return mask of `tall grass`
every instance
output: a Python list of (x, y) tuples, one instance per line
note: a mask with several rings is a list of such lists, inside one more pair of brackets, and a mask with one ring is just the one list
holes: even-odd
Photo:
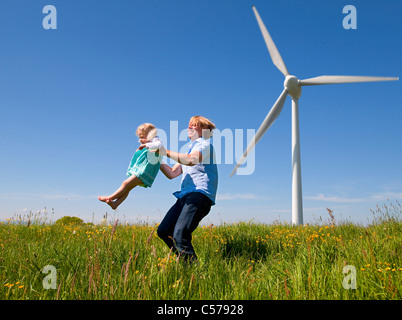
[[(193, 241), (199, 260), (198, 264), (187, 265), (176, 258), (156, 235), (157, 225), (66, 225), (43, 223), (24, 224), (5, 222), (0, 224), (0, 299), (177, 299), (181, 300), (196, 299), (401, 299), (401, 277), (402, 273), (401, 248), (401, 233), (402, 225), (400, 221), (401, 206), (397, 203), (377, 208), (373, 213), (375, 221), (366, 227), (346, 222), (338, 223), (332, 220), (327, 224), (294, 227), (289, 225), (276, 223), (269, 225), (245, 222), (215, 226), (201, 226), (193, 233)], [(56, 289), (45, 289), (42, 282), (47, 275), (41, 271), (48, 265), (54, 266), (57, 272)], [(343, 267), (350, 265), (356, 269), (356, 289), (345, 289)]]

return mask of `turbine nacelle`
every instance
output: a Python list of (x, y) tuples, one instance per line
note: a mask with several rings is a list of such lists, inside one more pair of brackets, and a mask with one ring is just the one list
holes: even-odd
[(287, 75), (284, 82), (284, 88), (293, 99), (299, 99), (301, 95), (301, 89), (300, 80), (296, 77), (292, 75)]

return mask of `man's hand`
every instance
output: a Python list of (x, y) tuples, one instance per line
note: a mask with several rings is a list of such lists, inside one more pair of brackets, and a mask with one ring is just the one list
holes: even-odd
[(154, 151), (158, 151), (161, 156), (166, 156), (167, 154), (167, 152), (164, 146), (162, 146), (157, 150)]

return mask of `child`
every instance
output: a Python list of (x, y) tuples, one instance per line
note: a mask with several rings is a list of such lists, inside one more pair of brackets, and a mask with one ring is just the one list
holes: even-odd
[(128, 178), (122, 184), (111, 196), (99, 196), (98, 199), (103, 202), (105, 202), (114, 210), (125, 200), (132, 189), (137, 186), (141, 186), (146, 188), (151, 186), (160, 168), (161, 156), (156, 152), (149, 152), (149, 150), (154, 151), (158, 150), (163, 145), (156, 135), (157, 133), (155, 126), (149, 123), (144, 123), (137, 128), (136, 133), (141, 144), (133, 156), (127, 171)]

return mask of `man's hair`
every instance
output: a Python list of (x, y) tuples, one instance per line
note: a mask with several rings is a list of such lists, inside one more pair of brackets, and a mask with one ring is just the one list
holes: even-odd
[(203, 130), (203, 136), (205, 139), (209, 139), (212, 136), (213, 132), (212, 132), (216, 127), (214, 123), (213, 123), (208, 119), (202, 116), (194, 116), (190, 119), (189, 124), (191, 125), (195, 125), (195, 126), (199, 125)]

